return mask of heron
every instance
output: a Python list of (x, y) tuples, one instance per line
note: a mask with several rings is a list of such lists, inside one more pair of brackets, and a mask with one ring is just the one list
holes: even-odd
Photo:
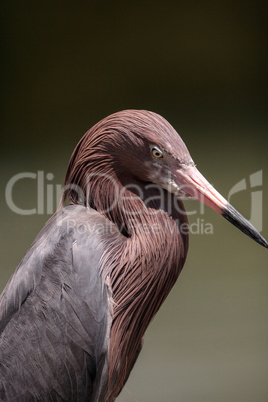
[(67, 170), (60, 204), (58, 209), (38, 235), (6, 285), (0, 299), (0, 399), (4, 401), (114, 401), (121, 391), (135, 363), (142, 348), (145, 331), (177, 280), (186, 259), (189, 240), (187, 215), (182, 200), (186, 198), (195, 198), (212, 208), (258, 243), (267, 248), (268, 243), (254, 227), (212, 187), (197, 169), (184, 142), (168, 121), (156, 113), (143, 110), (124, 110), (106, 117), (91, 128), (81, 139), (72, 153)]

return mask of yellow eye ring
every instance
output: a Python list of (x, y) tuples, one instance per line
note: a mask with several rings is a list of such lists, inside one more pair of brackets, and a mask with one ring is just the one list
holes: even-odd
[(163, 158), (163, 152), (160, 148), (156, 146), (152, 146), (151, 149), (151, 153), (154, 158), (157, 159)]

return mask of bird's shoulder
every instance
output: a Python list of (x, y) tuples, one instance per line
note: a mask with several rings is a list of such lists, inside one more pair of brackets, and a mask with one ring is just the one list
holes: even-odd
[[(93, 307), (92, 303), (96, 303), (103, 290), (103, 280), (99, 269), (101, 257), (104, 251), (105, 245), (104, 239), (107, 232), (111, 233), (114, 229), (113, 224), (104, 217), (94, 210), (77, 205), (65, 207), (52, 217), (40, 232), (11, 277), (0, 297), (0, 332), (15, 312), (19, 310), (28, 297), (35, 291), (38, 293), (43, 292), (42, 296), (48, 300), (50, 291), (55, 283), (62, 287), (62, 292), (70, 288)], [(96, 297), (91, 297), (94, 290)], [(45, 289), (46, 285), (50, 289)]]
[(2, 358), (0, 364), (0, 400), (2, 395), (15, 400), (17, 394), (29, 399), (50, 396), (54, 393), (64, 400), (83, 400), (84, 395), (102, 398), (106, 388), (108, 368), (108, 339), (112, 321), (112, 309), (113, 305), (110, 285), (108, 279), (103, 277), (100, 269), (100, 262), (105, 246), (104, 239), (106, 232), (114, 230), (108, 220), (95, 211), (79, 206), (68, 206), (51, 218), (39, 234), (12, 276), (0, 298), (0, 351)]

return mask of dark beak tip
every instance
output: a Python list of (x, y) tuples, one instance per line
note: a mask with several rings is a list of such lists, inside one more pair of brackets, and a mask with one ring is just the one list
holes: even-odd
[(267, 240), (263, 237), (251, 223), (246, 219), (233, 207), (229, 204), (224, 211), (223, 210), (222, 216), (239, 229), (248, 236), (254, 240), (258, 243), (266, 248), (268, 248), (268, 244)]
[(268, 248), (268, 243), (264, 238), (264, 243), (262, 245), (267, 248)]
[(256, 238), (254, 237), (252, 237), (253, 239), (261, 245), (266, 248), (268, 248), (268, 243), (264, 237), (260, 235), (260, 236)]

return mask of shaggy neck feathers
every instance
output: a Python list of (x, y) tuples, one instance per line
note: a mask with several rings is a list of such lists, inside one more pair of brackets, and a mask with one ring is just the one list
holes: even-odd
[(144, 333), (150, 322), (167, 296), (177, 279), (185, 261), (188, 247), (188, 235), (181, 234), (181, 226), (187, 219), (182, 203), (177, 200), (178, 210), (171, 206), (174, 201), (174, 196), (156, 186), (152, 189), (149, 184), (141, 181), (124, 169), (120, 161), (120, 152), (124, 152), (123, 146), (120, 150), (120, 136), (118, 130), (110, 130), (109, 135), (102, 125), (95, 125), (81, 140), (77, 146), (71, 158), (65, 180), (65, 192), (63, 196), (63, 201), (67, 198), (74, 204), (82, 203), (95, 209), (116, 225), (121, 235), (114, 241), (110, 238), (104, 238), (105, 250), (102, 259), (100, 268), (104, 276), (110, 279), (114, 302), (113, 320), (110, 341), (109, 374), (108, 383), (107, 400), (113, 400), (119, 393), (128, 377), (140, 350)]

